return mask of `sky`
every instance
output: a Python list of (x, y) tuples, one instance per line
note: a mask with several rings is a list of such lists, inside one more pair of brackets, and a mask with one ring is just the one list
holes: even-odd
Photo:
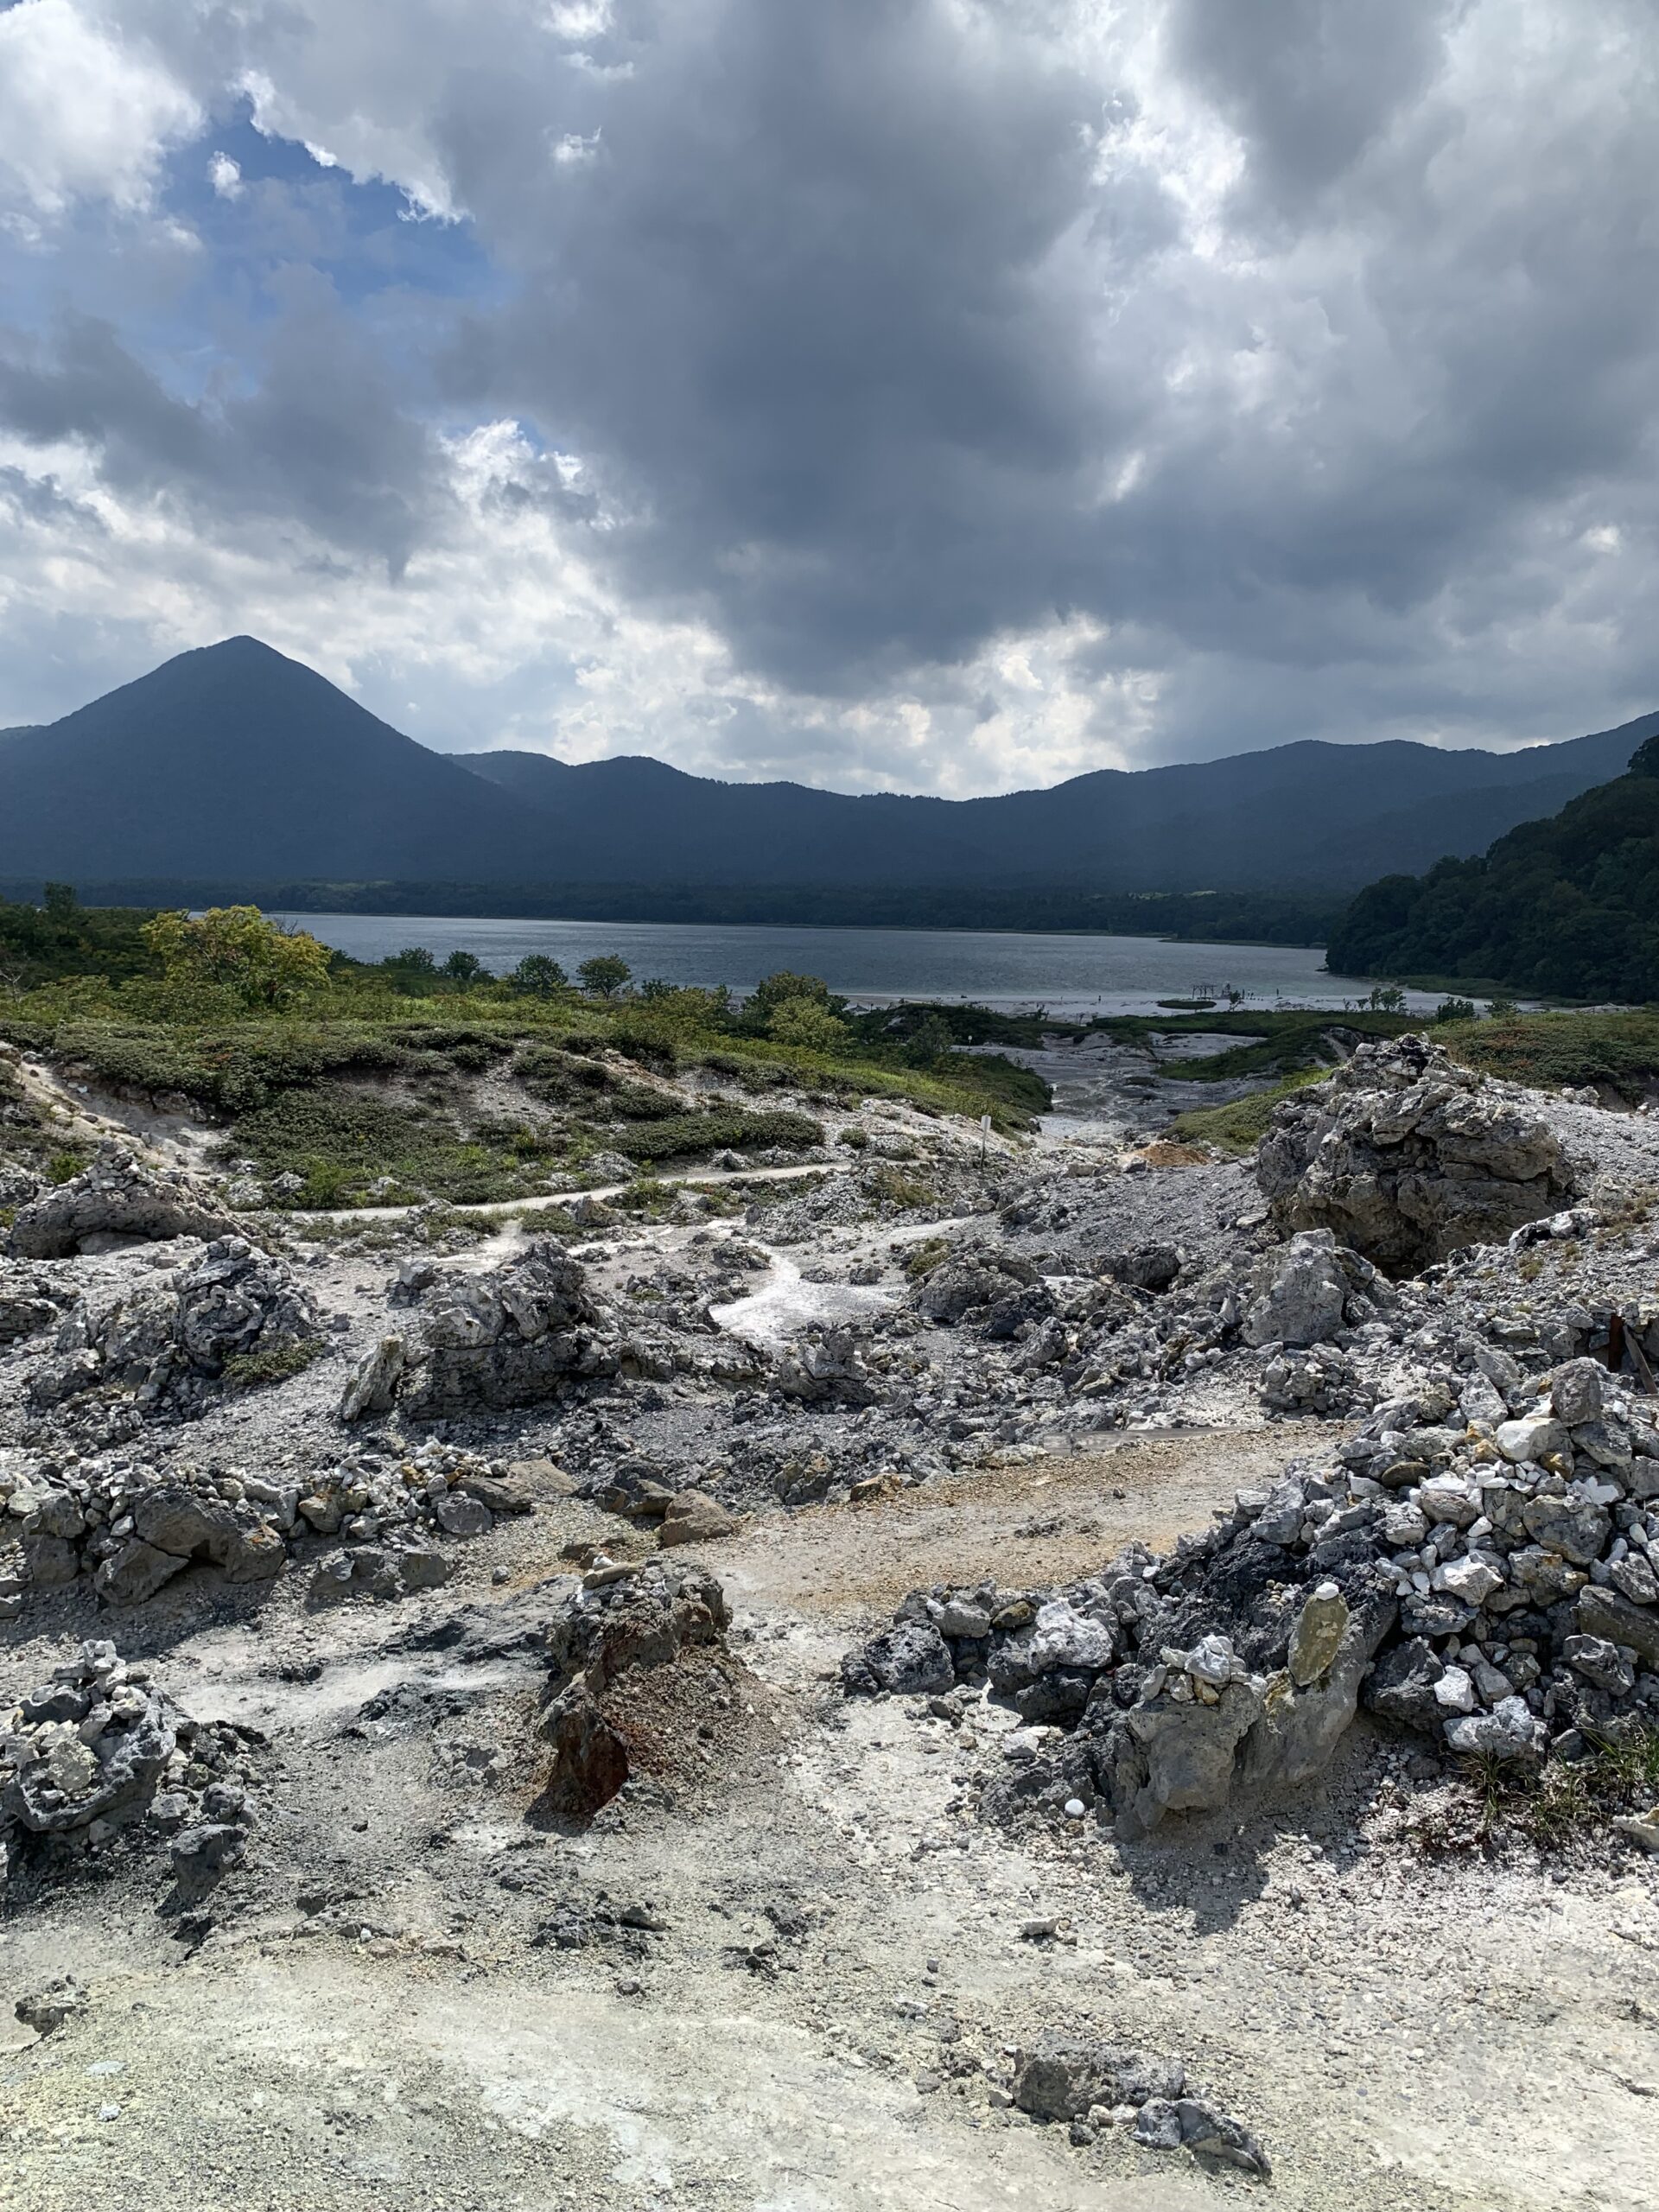
[(446, 751), (514, 745), (575, 761), (642, 752), (702, 774), (965, 796), (1316, 737), (1503, 746), (1575, 735), (1658, 708), (1659, 9), (1630, 0), (0, 0), (0, 725), (48, 721), (183, 648), (248, 632), (316, 667), (409, 734)]

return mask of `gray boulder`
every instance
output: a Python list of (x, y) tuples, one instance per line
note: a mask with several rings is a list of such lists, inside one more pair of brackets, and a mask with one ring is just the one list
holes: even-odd
[(40, 1268), (0, 1263), (0, 1346), (9, 1345), (54, 1325), (63, 1307), (73, 1302), (73, 1292)]
[[(178, 1741), (174, 1713), (159, 1694), (129, 1679), (111, 1643), (87, 1643), (55, 1670), (53, 1682), (0, 1723), (0, 1840), (18, 1828), (38, 1834), (68, 1834), (101, 1822), (111, 1827), (122, 1825), (143, 1811)], [(35, 1718), (42, 1712), (63, 1716)]]
[(825, 1328), (815, 1338), (798, 1342), (779, 1356), (772, 1377), (773, 1385), (784, 1397), (804, 1404), (837, 1404), (859, 1408), (873, 1403), (877, 1395), (864, 1373), (851, 1332), (844, 1329)]
[(588, 1287), (585, 1271), (555, 1238), (535, 1241), (513, 1263), (477, 1276), (451, 1275), (435, 1288), (397, 1395), (403, 1410), (416, 1419), (435, 1420), (485, 1409), (506, 1409), (544, 1402), (580, 1382), (617, 1372), (620, 1351), (603, 1309)]
[(279, 1573), (287, 1554), (282, 1535), (247, 1508), (211, 1499), (180, 1485), (161, 1485), (139, 1500), (133, 1512), (137, 1534), (144, 1543), (183, 1562), (200, 1559), (220, 1567), (229, 1582), (245, 1583), (267, 1580)]
[(1142, 2107), (1132, 2129), (1134, 2140), (1144, 2147), (1163, 2149), (1187, 2148), (1195, 2157), (1230, 2164), (1264, 2179), (1271, 2173), (1270, 2159), (1256, 2139), (1240, 2123), (1205, 2100), (1185, 2096), (1173, 2101), (1151, 2101)]
[(1165, 2101), (1180, 2097), (1185, 2087), (1185, 2069), (1179, 2062), (1161, 2059), (1141, 2051), (1052, 2032), (1042, 2036), (1033, 2050), (1019, 2052), (1014, 2063), (1014, 2098), (1020, 2109), (1039, 2118), (1063, 2120), (1084, 2118), (1094, 2106), (1144, 2105), (1150, 2100)]
[(146, 1602), (189, 1563), (186, 1559), (134, 1536), (98, 1567), (93, 1580), (98, 1594), (111, 1605), (124, 1605)]
[(561, 1608), (548, 1633), (551, 1669), (538, 1732), (552, 1746), (553, 1764), (537, 1810), (562, 1824), (584, 1825), (626, 1785), (632, 1768), (627, 1732), (611, 1709), (613, 1691), (626, 1678), (673, 1665), (687, 1650), (720, 1651), (731, 1616), (720, 1582), (694, 1563), (653, 1561), (613, 1579), (593, 1579)]
[(1241, 1326), (1245, 1342), (1256, 1346), (1274, 1343), (1302, 1347), (1327, 1341), (1345, 1326), (1352, 1302), (1377, 1288), (1376, 1272), (1356, 1254), (1340, 1249), (1330, 1230), (1317, 1230), (1295, 1235), (1286, 1247), (1266, 1255), (1253, 1274)]
[(1575, 1191), (1573, 1173), (1548, 1125), (1497, 1085), (1453, 1064), (1442, 1048), (1409, 1034), (1389, 1042), (1363, 1045), (1328, 1081), (1297, 1093), (1279, 1107), (1257, 1152), (1257, 1178), (1281, 1232), (1322, 1227), (1391, 1274), (1412, 1271), (1471, 1243), (1503, 1242), (1518, 1225), (1555, 1212)]
[(1363, 1697), (1368, 1708), (1382, 1719), (1427, 1736), (1438, 1733), (1445, 1711), (1434, 1696), (1434, 1686), (1444, 1675), (1444, 1664), (1426, 1638), (1413, 1637), (1392, 1648), (1378, 1659), (1363, 1685)]
[(1502, 1698), (1490, 1712), (1479, 1712), (1446, 1720), (1445, 1736), (1451, 1749), (1465, 1756), (1486, 1756), (1508, 1763), (1535, 1765), (1542, 1762), (1547, 1741), (1546, 1725), (1532, 1714), (1522, 1696)]
[(977, 1312), (989, 1312), (1022, 1292), (1039, 1289), (1038, 1270), (1028, 1262), (1007, 1251), (969, 1249), (943, 1262), (926, 1274), (913, 1299), (917, 1311), (925, 1318), (951, 1325)]
[(375, 1347), (363, 1357), (346, 1383), (339, 1408), (340, 1420), (348, 1425), (372, 1414), (382, 1414), (391, 1410), (406, 1363), (406, 1350), (403, 1338), (394, 1335), (382, 1338)]
[(1240, 1746), (1262, 1719), (1265, 1709), (1263, 1687), (1246, 1678), (1230, 1681), (1211, 1703), (1177, 1696), (1171, 1686), (1135, 1705), (1116, 1723), (1097, 1764), (1116, 1816), (1119, 1834), (1137, 1839), (1149, 1834), (1169, 1811), (1215, 1809), (1227, 1803), (1231, 1792)]
[(903, 1694), (949, 1690), (955, 1682), (955, 1669), (951, 1654), (938, 1630), (928, 1620), (901, 1619), (842, 1660), (842, 1675), (847, 1689), (856, 1694), (874, 1694), (883, 1692)]
[(129, 1154), (110, 1147), (82, 1173), (21, 1207), (11, 1226), (7, 1249), (16, 1257), (47, 1259), (74, 1255), (95, 1242), (100, 1249), (122, 1242), (162, 1241), (188, 1236), (211, 1240), (234, 1233), (234, 1219), (213, 1192), (181, 1173), (147, 1170)]

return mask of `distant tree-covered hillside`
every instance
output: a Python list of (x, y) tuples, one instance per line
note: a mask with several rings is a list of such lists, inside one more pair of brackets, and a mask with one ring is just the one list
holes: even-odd
[(1443, 860), (1421, 877), (1387, 876), (1362, 891), (1341, 917), (1328, 944), (1327, 963), (1335, 972), (1477, 978), (1522, 990), (1586, 1000), (1659, 1001), (1659, 736), (1637, 748), (1624, 775), (1577, 797), (1550, 819), (1523, 823), (1497, 841), (1483, 858)]

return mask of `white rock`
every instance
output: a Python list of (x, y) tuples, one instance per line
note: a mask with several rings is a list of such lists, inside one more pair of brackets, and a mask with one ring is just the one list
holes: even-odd
[(1479, 1606), (1493, 1592), (1501, 1587), (1505, 1579), (1501, 1570), (1489, 1559), (1471, 1552), (1440, 1565), (1433, 1578), (1433, 1586), (1473, 1606)]
[(1204, 1637), (1185, 1656), (1185, 1671), (1196, 1680), (1217, 1688), (1224, 1687), (1240, 1669), (1236, 1654), (1230, 1640), (1224, 1636), (1214, 1634)]
[(1510, 1464), (1541, 1464), (1546, 1457), (1568, 1450), (1571, 1443), (1565, 1427), (1555, 1419), (1530, 1417), (1503, 1422), (1496, 1429), (1494, 1440), (1498, 1450)]
[(1434, 1698), (1442, 1709), (1452, 1714), (1468, 1714), (1474, 1711), (1477, 1700), (1474, 1685), (1470, 1675), (1460, 1666), (1448, 1666), (1433, 1687)]

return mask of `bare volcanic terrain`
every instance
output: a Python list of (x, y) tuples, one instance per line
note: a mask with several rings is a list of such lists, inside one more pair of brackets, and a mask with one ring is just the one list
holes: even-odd
[[(1156, 1084), (1084, 1128), (1007, 1139), (898, 1100), (776, 1095), (768, 1145), (652, 1182), (600, 1154), (566, 1189), (507, 1209), (398, 1204), (296, 1211), (257, 1160), (229, 1166), (186, 1101), (110, 1090), (12, 1052), (0, 1173), (0, 2201), (36, 2212), (330, 2212), (371, 2203), (455, 2212), (1173, 2212), (1260, 2198), (1297, 2212), (1564, 2212), (1659, 2202), (1659, 1120), (1476, 1076), (1415, 1036), (1367, 1046), (1284, 1103), (1246, 1159), (1159, 1137)], [(47, 1124), (103, 1147), (82, 1173), (52, 1183), (37, 1136)]]

